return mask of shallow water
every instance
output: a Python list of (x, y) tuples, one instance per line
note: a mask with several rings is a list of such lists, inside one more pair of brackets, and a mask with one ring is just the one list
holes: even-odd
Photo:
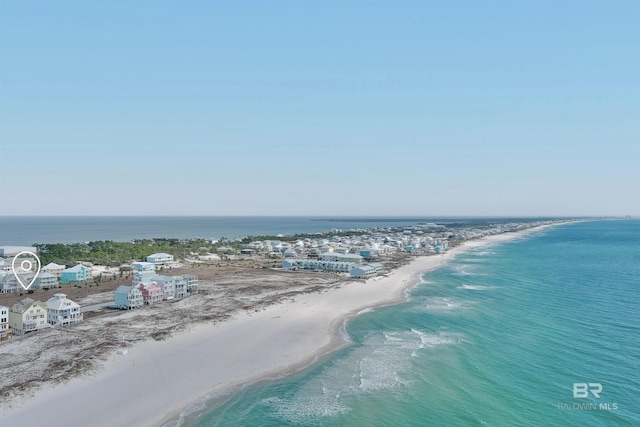
[[(424, 275), (424, 283), (412, 289), (410, 302), (363, 312), (346, 327), (353, 344), (294, 376), (247, 389), (222, 404), (203, 413), (194, 424), (199, 427), (249, 425), (273, 426), (466, 425), (585, 425), (589, 426), (640, 425), (640, 361), (638, 353), (640, 342), (640, 221), (602, 221), (559, 226), (532, 234), (520, 240), (472, 249), (442, 268)], [(601, 383), (601, 397), (573, 398), (573, 383)]]

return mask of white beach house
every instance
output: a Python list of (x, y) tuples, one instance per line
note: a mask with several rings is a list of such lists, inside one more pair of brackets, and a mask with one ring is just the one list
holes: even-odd
[(163, 299), (165, 300), (174, 299), (176, 296), (176, 276), (155, 275), (152, 279), (160, 288), (162, 292)]
[(184, 274), (180, 276), (183, 278), (186, 288), (186, 289), (189, 294), (193, 294), (198, 292), (198, 276), (189, 274)]
[(173, 263), (174, 259), (173, 255), (172, 255), (165, 253), (157, 253), (147, 256), (146, 260), (148, 263), (152, 263), (156, 265), (156, 266), (161, 265), (165, 265)]
[(175, 276), (175, 297), (178, 298), (182, 298), (188, 295), (187, 286), (186, 282), (182, 276)]
[(46, 288), (49, 289), (54, 288), (58, 286), (58, 276), (50, 273), (45, 272), (41, 272), (37, 277), (33, 285), (33, 289), (42, 289)]
[(9, 322), (8, 318), (9, 308), (5, 306), (0, 306), (0, 337), (1, 337), (7, 334), (9, 330)]
[(153, 280), (153, 278), (158, 274), (153, 270), (135, 270), (134, 269), (132, 285), (136, 285), (145, 281)]
[(15, 335), (21, 335), (49, 327), (47, 320), (47, 309), (45, 304), (39, 301), (35, 301), (30, 298), (23, 298), (20, 302), (13, 305), (9, 312), (9, 326)]
[(359, 264), (350, 262), (334, 261), (328, 261), (312, 259), (295, 259), (291, 260), (284, 260), (281, 267), (286, 270), (312, 270), (336, 272), (342, 272), (344, 273), (349, 272)]
[(12, 293), (17, 292), (22, 288), (18, 282), (14, 274), (4, 271), (0, 271), (0, 293)]
[(384, 271), (384, 266), (379, 263), (373, 263), (371, 264), (359, 265), (351, 270), (351, 277), (362, 278), (366, 278), (375, 276), (380, 273)]
[(362, 258), (359, 254), (346, 253), (344, 254), (336, 252), (325, 252), (320, 255), (319, 259), (323, 261), (340, 262), (347, 262), (359, 264), (362, 262)]
[(46, 302), (47, 312), (47, 320), (50, 325), (63, 325), (80, 322), (83, 320), (83, 315), (80, 311), (80, 306), (76, 303), (66, 297), (66, 294), (61, 293), (57, 293)]

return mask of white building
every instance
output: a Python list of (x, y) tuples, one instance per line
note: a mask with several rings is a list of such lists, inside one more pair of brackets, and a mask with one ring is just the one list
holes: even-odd
[(361, 255), (348, 253), (343, 254), (336, 252), (326, 252), (321, 254), (319, 258), (323, 261), (342, 262), (347, 262), (360, 264), (362, 260)]
[(184, 282), (186, 289), (189, 294), (193, 294), (198, 292), (199, 283), (198, 276), (189, 274), (183, 274), (181, 276)]
[(132, 285), (136, 285), (145, 281), (153, 280), (153, 277), (157, 276), (155, 270), (147, 270), (137, 271), (138, 270), (134, 271)]
[(286, 270), (313, 270), (339, 272), (350, 272), (357, 264), (349, 262), (335, 261), (327, 261), (311, 259), (289, 259), (282, 262), (282, 268)]
[(4, 271), (0, 271), (0, 293), (14, 293), (23, 290), (16, 278), (14, 274)]
[(151, 255), (147, 256), (146, 261), (149, 263), (153, 263), (157, 266), (158, 265), (164, 265), (173, 263), (174, 259), (173, 255), (168, 254), (164, 253), (156, 253)]
[(66, 294), (61, 293), (57, 293), (46, 302), (47, 312), (47, 320), (50, 325), (65, 325), (80, 322), (83, 320), (83, 315), (80, 311), (80, 306), (76, 303), (66, 297)]
[(9, 322), (8, 318), (9, 308), (5, 306), (0, 306), (0, 336), (4, 335), (9, 332), (8, 331), (9, 327)]
[(2, 258), (0, 258), (0, 271), (10, 272), (12, 269), (11, 263), (9, 260)]
[(0, 246), (0, 257), (11, 257), (15, 256), (21, 252), (26, 252), (37, 253), (37, 248), (33, 247), (25, 246)]
[(373, 263), (371, 264), (359, 265), (355, 267), (351, 270), (351, 276), (359, 278), (367, 278), (375, 276), (385, 270), (384, 265), (379, 263)]
[(159, 286), (162, 291), (162, 295), (164, 300), (174, 299), (176, 296), (176, 276), (155, 275), (151, 280), (155, 282)]
[(183, 277), (181, 276), (175, 276), (175, 297), (178, 298), (182, 298), (188, 295), (187, 286), (187, 285)]
[(42, 289), (46, 288), (50, 289), (58, 286), (58, 276), (45, 272), (41, 272), (37, 277), (32, 288), (37, 289)]

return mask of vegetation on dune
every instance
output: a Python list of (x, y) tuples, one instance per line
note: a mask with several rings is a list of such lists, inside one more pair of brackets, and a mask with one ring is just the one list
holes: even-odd
[[(101, 241), (96, 241), (84, 243), (64, 244), (57, 243), (51, 244), (33, 244), (37, 248), (43, 266), (51, 262), (70, 266), (80, 262), (89, 262), (100, 265), (115, 267), (134, 261), (144, 261), (148, 255), (160, 252), (171, 254), (177, 259), (183, 259), (191, 253), (203, 254), (209, 252), (214, 252), (222, 246), (238, 251), (252, 241), (279, 240), (293, 242), (298, 240), (337, 237), (358, 236), (370, 233), (377, 229), (357, 230), (335, 230), (325, 233), (304, 233), (281, 235), (248, 236), (241, 239), (231, 240), (224, 237), (213, 243), (203, 239), (188, 239), (166, 238), (140, 239), (129, 242)], [(387, 227), (383, 230), (395, 232), (402, 231), (403, 227)]]
[(155, 239), (143, 239), (130, 242), (98, 241), (85, 243), (65, 244), (35, 244), (43, 266), (51, 262), (66, 265), (73, 265), (80, 261), (115, 267), (133, 261), (140, 261), (145, 260), (147, 256), (154, 253), (163, 252), (171, 254), (178, 258), (183, 258), (192, 252), (201, 252), (215, 249), (215, 245), (208, 243), (203, 239), (175, 239), (157, 238)]
[[(114, 267), (133, 261), (143, 261), (148, 256), (154, 253), (162, 252), (174, 255), (178, 259), (183, 259), (191, 253), (199, 253), (214, 252), (222, 246), (238, 250), (245, 247), (247, 243), (257, 240), (280, 240), (293, 241), (306, 238), (318, 238), (320, 234), (297, 234), (284, 236), (249, 236), (239, 240), (230, 240), (223, 237), (213, 244), (203, 239), (184, 239), (166, 238), (140, 239), (129, 242), (101, 241), (96, 241), (84, 243), (64, 244), (57, 243), (53, 244), (34, 244), (38, 251), (43, 266), (51, 262), (66, 265), (73, 265), (79, 262), (87, 262)], [(332, 233), (329, 235), (347, 235), (355, 233), (342, 232), (344, 233)]]

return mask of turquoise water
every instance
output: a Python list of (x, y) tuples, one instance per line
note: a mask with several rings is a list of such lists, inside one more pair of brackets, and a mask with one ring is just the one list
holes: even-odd
[[(274, 426), (291, 425), (314, 426), (552, 426), (587, 426), (640, 425), (640, 221), (602, 221), (567, 225), (541, 231), (516, 241), (474, 249), (458, 257), (444, 268), (423, 276), (423, 282), (411, 290), (411, 299), (407, 303), (376, 309), (358, 316), (347, 327), (353, 344), (294, 376), (246, 390), (200, 416), (195, 426)], [(601, 397), (573, 398), (573, 383), (601, 383)]]

